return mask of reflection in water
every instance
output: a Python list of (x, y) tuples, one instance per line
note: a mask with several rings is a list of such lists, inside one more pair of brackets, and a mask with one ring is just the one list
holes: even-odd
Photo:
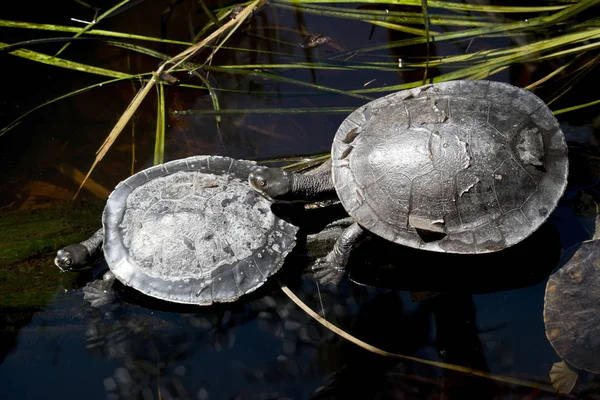
[[(292, 303), (280, 297), (265, 296), (253, 302), (225, 307), (211, 307), (201, 313), (168, 313), (155, 311), (151, 312), (131, 304), (120, 302), (99, 309), (89, 307), (85, 314), (86, 350), (96, 357), (117, 361), (118, 365), (110, 376), (101, 377), (106, 394), (111, 398), (227, 398), (226, 394), (243, 398), (278, 398), (283, 395), (305, 397), (307, 383), (318, 379), (319, 369), (315, 368), (316, 348), (331, 336), (320, 333), (316, 323), (312, 321)], [(255, 351), (264, 346), (271, 356)]]
[[(405, 379), (397, 379), (398, 376), (420, 376), (425, 377), (434, 375), (432, 368), (403, 362), (374, 354), (338, 338), (335, 345), (323, 349), (322, 359), (328, 369), (334, 371), (326, 385), (318, 389), (314, 395), (314, 399), (381, 398), (427, 398), (433, 389), (431, 384)], [(349, 328), (353, 335), (377, 347), (405, 355), (416, 355), (419, 349), (428, 344), (430, 319), (421, 306), (415, 312), (409, 313), (404, 309), (401, 298), (394, 292), (384, 292), (370, 299), (366, 299)]]
[[(436, 329), (436, 336), (435, 341), (438, 352), (442, 361), (447, 363), (459, 365), (481, 371), (489, 372), (476, 321), (475, 306), (471, 295), (441, 295), (426, 302), (427, 308), (433, 312)], [(443, 378), (444, 382), (443, 389), (445, 396), (458, 399), (468, 397), (476, 392), (479, 399), (493, 399), (498, 390), (497, 386), (493, 381), (469, 376), (463, 373), (449, 370), (443, 370)]]

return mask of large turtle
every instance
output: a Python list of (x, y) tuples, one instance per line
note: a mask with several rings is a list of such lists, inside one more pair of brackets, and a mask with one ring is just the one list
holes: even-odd
[(554, 349), (563, 361), (553, 364), (550, 374), (552, 383), (558, 392), (569, 393), (576, 384), (578, 374), (572, 368), (588, 371), (600, 375), (600, 240), (593, 240), (577, 245), (566, 251), (563, 260), (569, 260), (566, 264), (550, 276), (546, 288), (543, 314), (547, 337)]
[(334, 138), (331, 153), (332, 169), (313, 176), (297, 175), (273, 168), (259, 167), (250, 174), (249, 181), (255, 190), (274, 201), (310, 201), (336, 195), (355, 222), (341, 234), (332, 251), (313, 265), (317, 277), (324, 282), (336, 282), (341, 278), (352, 246), (365, 230), (396, 243), (425, 250), (456, 253), (477, 253), (494, 252), (515, 244), (529, 236), (547, 219), (565, 190), (568, 171), (567, 149), (564, 136), (550, 109), (534, 94), (505, 83), (486, 81), (453, 81), (397, 92), (368, 103), (352, 113), (343, 121)]
[[(109, 285), (115, 278), (149, 296), (177, 303), (208, 305), (214, 302), (231, 302), (261, 286), (267, 278), (278, 270), (295, 244), (295, 235), (298, 228), (273, 214), (268, 201), (248, 187), (247, 176), (256, 163), (215, 156), (197, 156), (165, 163), (139, 172), (120, 183), (109, 197), (102, 218), (103, 227), (90, 238), (78, 244), (69, 245), (58, 251), (54, 263), (62, 270), (79, 270), (102, 252), (110, 269), (103, 278)], [(90, 302), (96, 301), (92, 290)]]

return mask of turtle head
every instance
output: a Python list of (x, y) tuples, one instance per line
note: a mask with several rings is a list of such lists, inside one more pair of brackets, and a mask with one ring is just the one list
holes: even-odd
[(54, 260), (55, 265), (62, 271), (78, 271), (84, 269), (87, 265), (90, 259), (90, 254), (87, 248), (81, 244), (71, 244), (59, 250)]
[(277, 202), (288, 202), (292, 200), (293, 178), (293, 174), (277, 168), (272, 168), (260, 167), (253, 170), (249, 175), (248, 179), (251, 187), (260, 194), (272, 201)]

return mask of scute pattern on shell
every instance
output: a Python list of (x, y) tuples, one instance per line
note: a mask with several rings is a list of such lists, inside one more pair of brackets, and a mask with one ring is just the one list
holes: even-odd
[(277, 217), (271, 211), (269, 202), (248, 187), (247, 181), (248, 173), (256, 165), (252, 162), (213, 156), (199, 156), (174, 161), (142, 171), (119, 184), (109, 198), (103, 216), (105, 236), (104, 253), (110, 267), (120, 281), (150, 296), (173, 302), (204, 305), (233, 301), (261, 286), (267, 278), (278, 270), (295, 244), (296, 227)]
[(454, 81), (398, 92), (373, 101), (358, 109), (345, 119), (336, 134), (332, 148), (333, 181), (343, 205), (357, 222), (370, 231), (393, 242), (427, 250), (458, 253), (482, 253), (500, 250), (517, 243), (535, 231), (554, 209), (565, 189), (568, 170), (567, 147), (558, 123), (549, 108), (534, 94), (505, 83), (485, 81)]
[(546, 330), (546, 335), (558, 355), (577, 368), (589, 371), (596, 374), (600, 373), (600, 241), (596, 240), (582, 243), (566, 251), (563, 260), (569, 260), (566, 264), (550, 276), (546, 288), (544, 303), (544, 319)]

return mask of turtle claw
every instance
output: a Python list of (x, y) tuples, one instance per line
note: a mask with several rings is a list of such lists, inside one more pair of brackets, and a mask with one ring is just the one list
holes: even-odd
[(102, 307), (113, 302), (117, 299), (118, 295), (112, 287), (114, 280), (114, 273), (110, 272), (105, 273), (102, 279), (96, 280), (87, 284), (82, 290), (84, 294), (84, 299), (90, 303), (91, 307), (98, 308)]
[(337, 286), (340, 282), (345, 276), (346, 272), (345, 268), (344, 268), (329, 260), (328, 257), (318, 258), (311, 266), (311, 269), (313, 273), (313, 277), (317, 279), (321, 284)]

